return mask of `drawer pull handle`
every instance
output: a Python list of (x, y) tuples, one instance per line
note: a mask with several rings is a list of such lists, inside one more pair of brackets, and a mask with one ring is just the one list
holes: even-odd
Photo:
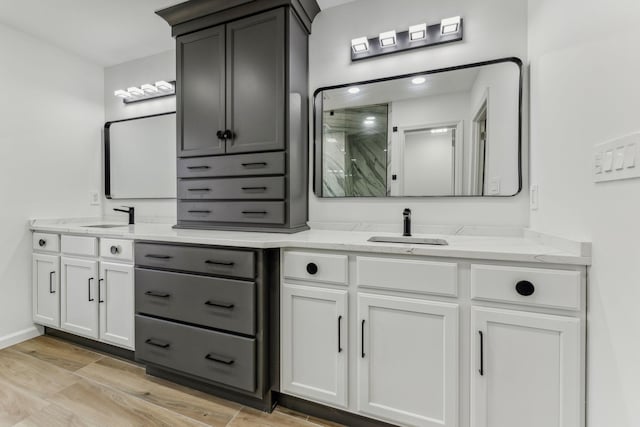
[(246, 168), (247, 167), (257, 166), (260, 167), (266, 167), (268, 163), (264, 162), (254, 162), (252, 163), (242, 163), (241, 165)]
[(205, 356), (205, 359), (218, 363), (224, 364), (226, 365), (230, 365), (234, 364), (235, 361), (232, 359), (226, 358), (212, 354), (210, 353)]
[(531, 282), (527, 281), (521, 281), (517, 283), (515, 288), (517, 293), (522, 296), (531, 296), (535, 291), (535, 287)]
[(267, 215), (268, 212), (264, 211), (242, 211), (242, 214), (247, 215)]
[(91, 282), (95, 279), (93, 278), (89, 278), (88, 281), (88, 300), (89, 302), (93, 302), (95, 299), (91, 297)]
[(45, 247), (46, 245), (46, 240), (42, 239), (40, 239), (38, 243), (40, 247)]
[(213, 265), (226, 266), (230, 267), (235, 265), (235, 263), (233, 262), (225, 262), (209, 260), (206, 260), (205, 263), (209, 265)]
[(262, 192), (267, 191), (267, 187), (242, 187), (241, 189), (244, 191), (260, 191)]
[(166, 349), (170, 347), (170, 343), (164, 343), (156, 341), (152, 339), (147, 339), (145, 342), (146, 344), (157, 347), (161, 348)]
[(54, 276), (56, 272), (55, 271), (51, 271), (53, 272), (50, 272), (50, 294), (55, 294), (56, 292), (53, 288), (53, 276)]
[(363, 358), (364, 359), (366, 355), (364, 350), (365, 340), (365, 336), (364, 338), (365, 332), (365, 322), (364, 318), (361, 322), (361, 358)]
[(307, 270), (308, 274), (313, 275), (317, 274), (319, 269), (318, 268), (317, 264), (313, 263), (308, 263), (306, 267), (306, 272)]
[(171, 295), (167, 293), (159, 293), (152, 291), (147, 291), (146, 290), (145, 295), (154, 297), (163, 298), (169, 298)]
[(342, 318), (341, 314), (338, 318), (338, 353), (340, 353), (342, 352), (341, 341), (341, 324)]
[(106, 302), (102, 299), (101, 294), (102, 294), (101, 289), (101, 283), (106, 279), (100, 278), (98, 282), (98, 289), (99, 303), (103, 303)]
[(222, 308), (227, 309), (232, 309), (234, 308), (234, 304), (228, 303), (219, 302), (211, 301), (207, 301), (206, 300), (205, 305), (209, 306)]
[(154, 259), (167, 260), (173, 258), (170, 256), (166, 255), (162, 255), (146, 254), (145, 257)]
[(120, 252), (120, 248), (117, 246), (111, 246), (110, 249), (111, 254), (115, 255), (119, 253)]
[(478, 331), (480, 340), (480, 363), (479, 374), (484, 377), (484, 336), (482, 331)]
[(187, 190), (190, 192), (209, 192), (212, 190), (209, 188), (191, 188)]
[(203, 170), (210, 169), (210, 167), (208, 166), (188, 166), (187, 169), (192, 170)]
[(209, 214), (212, 212), (209, 210), (189, 210), (188, 213), (197, 214)]

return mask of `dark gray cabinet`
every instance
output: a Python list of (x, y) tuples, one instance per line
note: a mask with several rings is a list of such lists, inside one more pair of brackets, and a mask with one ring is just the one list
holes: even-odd
[[(218, 0), (198, 0), (182, 3), (157, 13), (170, 23), (177, 40), (178, 185), (178, 228), (242, 230), (277, 232), (294, 232), (307, 229), (308, 207), (308, 44), (311, 22), (319, 10), (315, 0), (222, 1)], [(242, 183), (233, 177), (252, 178), (249, 184)]]

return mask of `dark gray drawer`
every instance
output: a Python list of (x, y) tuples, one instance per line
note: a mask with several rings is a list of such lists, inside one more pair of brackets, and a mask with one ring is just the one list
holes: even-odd
[(256, 339), (246, 338), (143, 316), (136, 314), (136, 359), (182, 372), (211, 381), (223, 384), (254, 393), (256, 387)]
[(192, 178), (225, 177), (259, 175), (285, 175), (285, 152), (273, 152), (271, 153), (258, 153), (254, 154), (191, 158), (178, 158), (178, 178)]
[(251, 279), (255, 278), (255, 254), (250, 251), (220, 249), (216, 248), (178, 246), (150, 243), (136, 243), (135, 250), (135, 262), (137, 266), (185, 271)]
[(212, 222), (258, 223), (263, 224), (285, 224), (285, 202), (180, 202), (178, 205), (178, 220), (183, 221)]
[(135, 307), (137, 313), (146, 314), (249, 335), (255, 335), (255, 284), (250, 282), (144, 269), (136, 268), (135, 273)]
[(178, 181), (178, 198), (195, 200), (200, 199), (225, 199), (229, 200), (240, 199), (254, 199), (258, 200), (262, 199), (281, 200), (285, 199), (285, 182), (284, 177), (254, 177), (250, 178), (212, 179), (183, 180)]

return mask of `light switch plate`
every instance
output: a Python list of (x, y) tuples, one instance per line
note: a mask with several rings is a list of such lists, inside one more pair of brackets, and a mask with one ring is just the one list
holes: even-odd
[(635, 167), (638, 160), (640, 145), (640, 133), (636, 133), (594, 146), (594, 149), (592, 169), (595, 182), (602, 182), (619, 180), (636, 178), (640, 178), (640, 167)]
[(531, 186), (530, 191), (530, 210), (533, 211), (537, 211), (538, 209), (539, 192), (539, 188), (537, 184), (535, 184)]
[(92, 191), (91, 193), (90, 191), (90, 205), (94, 206), (98, 206), (101, 204), (100, 197), (100, 193), (96, 191)]
[(494, 177), (489, 180), (489, 195), (496, 195), (500, 194), (500, 190), (501, 178), (499, 177)]

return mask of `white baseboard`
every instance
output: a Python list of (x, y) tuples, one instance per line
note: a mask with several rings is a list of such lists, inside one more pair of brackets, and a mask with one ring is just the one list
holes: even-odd
[(28, 340), (34, 338), (43, 334), (43, 327), (34, 326), (5, 336), (0, 336), (0, 350)]

